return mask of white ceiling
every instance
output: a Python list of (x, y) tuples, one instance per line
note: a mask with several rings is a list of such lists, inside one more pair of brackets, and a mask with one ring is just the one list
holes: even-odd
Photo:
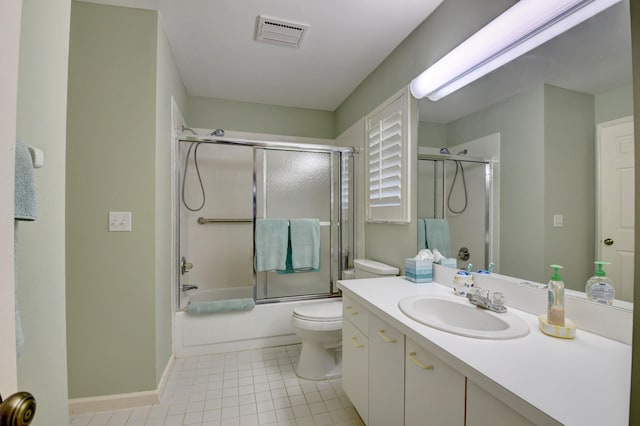
[[(440, 4), (442, 0), (351, 0), (347, 1), (331, 0), (315, 1), (289, 0), (84, 0), (91, 2), (159, 11), (183, 82), (189, 95), (331, 111), (335, 110), (352, 91)], [(310, 26), (300, 49), (254, 41), (257, 19), (260, 14)]]

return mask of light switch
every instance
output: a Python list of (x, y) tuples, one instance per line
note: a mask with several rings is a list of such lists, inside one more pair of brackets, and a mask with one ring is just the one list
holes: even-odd
[(131, 232), (131, 212), (109, 212), (109, 232)]
[(554, 214), (553, 219), (553, 226), (557, 228), (558, 227), (563, 227), (563, 215), (561, 214)]

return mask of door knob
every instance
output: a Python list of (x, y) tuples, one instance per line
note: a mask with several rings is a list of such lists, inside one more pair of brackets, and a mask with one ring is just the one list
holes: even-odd
[(614, 244), (614, 240), (610, 238), (608, 238), (604, 240), (604, 244), (608, 246), (610, 246)]
[(34, 397), (28, 392), (18, 392), (8, 397), (5, 401), (0, 395), (0, 426), (27, 426), (32, 422), (36, 409), (36, 402)]

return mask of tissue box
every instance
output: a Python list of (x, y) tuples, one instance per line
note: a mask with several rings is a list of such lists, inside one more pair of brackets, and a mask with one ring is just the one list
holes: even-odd
[(440, 261), (440, 263), (441, 265), (453, 268), (457, 268), (457, 259), (453, 258), (445, 258)]
[(412, 282), (419, 283), (428, 283), (432, 282), (432, 261), (426, 260), (419, 260), (412, 258), (406, 258), (405, 261), (405, 273), (406, 279)]

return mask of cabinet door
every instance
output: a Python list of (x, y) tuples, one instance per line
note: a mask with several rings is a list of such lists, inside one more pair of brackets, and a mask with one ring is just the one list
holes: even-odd
[(369, 367), (368, 356), (369, 345), (367, 337), (363, 334), (349, 321), (343, 320), (342, 338), (343, 342), (342, 348), (343, 352), (343, 372), (342, 383), (343, 389), (364, 422), (368, 424), (368, 411), (369, 407), (368, 402), (369, 395), (368, 391), (369, 387), (368, 374)]
[(534, 425), (518, 413), (470, 380), (467, 380), (467, 411), (466, 426), (531, 426)]
[(369, 314), (369, 426), (378, 426), (402, 425), (404, 421), (404, 334), (398, 331), (376, 316)]
[(449, 426), (465, 426), (465, 377), (448, 366), (426, 350), (407, 337), (406, 342), (405, 375), (405, 425), (410, 426), (418, 425)]

